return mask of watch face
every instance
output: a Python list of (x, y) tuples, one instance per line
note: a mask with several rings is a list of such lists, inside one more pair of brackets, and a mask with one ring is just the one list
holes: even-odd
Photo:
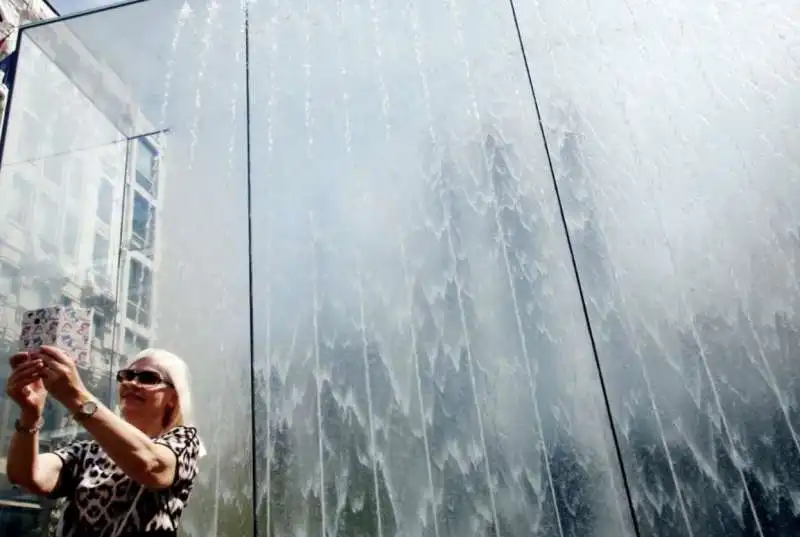
[(89, 401), (82, 404), (80, 409), (80, 413), (85, 416), (91, 416), (96, 412), (97, 408), (97, 404), (93, 401)]

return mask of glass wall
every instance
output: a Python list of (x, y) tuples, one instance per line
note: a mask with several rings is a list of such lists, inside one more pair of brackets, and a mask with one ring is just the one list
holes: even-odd
[(722, 2), (693, 3), (687, 0), (647, 3), (616, 0), (568, 2), (519, 2), (519, 15), (549, 140), (599, 352), (623, 446), (624, 459), (642, 534), (671, 535), (791, 535), (800, 529), (800, 417), (798, 375), (798, 236), (800, 217), (794, 200), (799, 199), (800, 104), (792, 89), (800, 64), (794, 2), (780, 1), (761, 6)]
[(474, 0), (454, 4), (435, 2), (371, 5), (349, 1), (325, 7), (294, 2), (258, 3), (252, 6), (252, 108), (254, 324), (258, 395), (259, 522), (270, 535), (529, 535), (626, 535), (629, 525), (595, 367), (557, 205), (511, 14), (505, 5)]
[[(800, 65), (800, 42), (788, 0), (757, 8), (718, 2), (698, 7), (686, 0), (655, 4), (611, 0), (513, 3), (466, 0), (338, 2), (164, 0), (139, 2), (24, 29), (0, 168), (0, 326), (5, 354), (16, 348), (23, 310), (73, 302), (94, 310), (93, 353), (81, 373), (95, 394), (114, 404), (113, 372), (145, 346), (165, 347), (185, 357), (192, 369), (197, 423), (209, 451), (182, 525), (188, 536), (621, 536), (784, 536), (800, 532), (800, 471), (797, 292), (800, 104), (791, 91)], [(11, 487), (0, 475), (0, 534), (43, 536), (59, 508)], [(48, 408), (42, 450), (83, 434), (56, 404)], [(0, 455), (5, 455), (17, 410), (6, 398), (0, 401)]]

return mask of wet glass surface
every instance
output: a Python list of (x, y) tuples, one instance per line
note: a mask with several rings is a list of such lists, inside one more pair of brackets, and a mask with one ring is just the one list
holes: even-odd
[[(70, 302), (94, 308), (93, 361), (81, 372), (95, 394), (114, 404), (113, 372), (141, 347), (167, 347), (190, 362), (199, 426), (209, 451), (182, 526), (187, 535), (335, 536), (619, 536), (789, 536), (800, 530), (797, 289), (800, 103), (794, 96), (800, 59), (800, 38), (791, 1), (749, 6), (720, 1), (699, 7), (685, 0), (658, 3), (615, 0), (495, 3), (482, 0), (212, 2), (167, 0), (143, 2), (24, 30), (0, 172), (0, 327), (5, 354), (16, 348), (22, 310)], [(0, 476), (0, 529), (38, 536), (58, 510), (13, 488)], [(43, 450), (82, 434), (55, 403), (47, 408)], [(0, 401), (0, 454), (5, 453), (17, 411), (5, 398)]]

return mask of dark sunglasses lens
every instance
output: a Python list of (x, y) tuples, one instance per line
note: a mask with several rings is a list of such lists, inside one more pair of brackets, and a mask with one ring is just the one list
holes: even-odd
[(129, 382), (136, 381), (140, 384), (145, 385), (155, 385), (164, 381), (159, 373), (152, 371), (140, 371), (122, 370), (118, 372), (116, 377), (118, 382)]
[(141, 384), (148, 385), (153, 385), (158, 384), (162, 382), (162, 378), (158, 373), (151, 371), (141, 371), (137, 373), (138, 380)]
[(122, 370), (117, 373), (116, 379), (117, 377), (117, 382), (121, 382), (125, 381), (129, 382), (133, 380), (135, 376), (134, 372), (127, 370)]

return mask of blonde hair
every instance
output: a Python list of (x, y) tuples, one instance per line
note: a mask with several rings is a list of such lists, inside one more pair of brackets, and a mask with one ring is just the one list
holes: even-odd
[(184, 360), (172, 353), (162, 349), (149, 348), (142, 351), (135, 356), (131, 364), (148, 357), (161, 368), (177, 393), (177, 406), (169, 416), (168, 420), (166, 416), (164, 426), (168, 429), (181, 425), (189, 426), (193, 424), (192, 415), (192, 400), (190, 384), (190, 376), (188, 367)]
[[(178, 401), (175, 409), (169, 415), (168, 419), (166, 415), (162, 424), (166, 430), (179, 426), (194, 426), (192, 400), (189, 368), (185, 361), (173, 353), (162, 349), (149, 348), (142, 351), (135, 356), (131, 364), (143, 358), (149, 358), (159, 366), (176, 392)], [(204, 443), (200, 440), (198, 457), (203, 458), (207, 453)]]

